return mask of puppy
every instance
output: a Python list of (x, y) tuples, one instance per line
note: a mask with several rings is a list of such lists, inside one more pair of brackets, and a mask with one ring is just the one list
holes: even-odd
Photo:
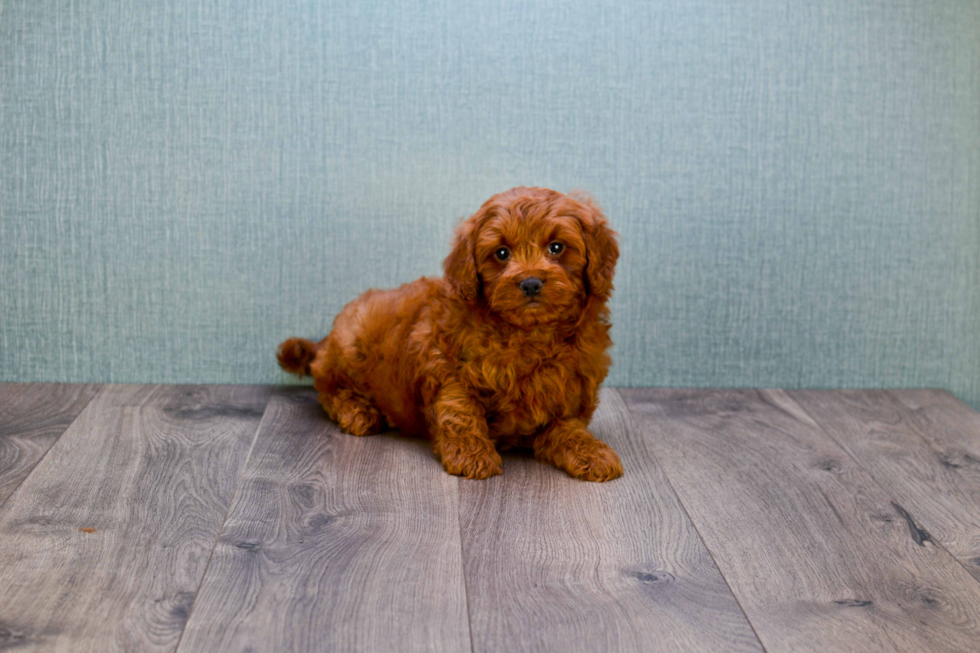
[(498, 448), (531, 447), (537, 460), (557, 466), (576, 479), (606, 482), (623, 474), (617, 453), (586, 430), (598, 402), (597, 390), (611, 365), (608, 307), (618, 250), (616, 239), (599, 208), (586, 197), (571, 197), (548, 189), (518, 187), (494, 196), (457, 228), (451, 254), (444, 260), (444, 278), (423, 278), (393, 290), (370, 290), (348, 304), (336, 318), (331, 333), (319, 343), (299, 338), (288, 338), (278, 349), (279, 364), (290, 373), (313, 375), (323, 409), (346, 432), (360, 437), (394, 427), (406, 434), (429, 437), (447, 473), (482, 480), (503, 472)]

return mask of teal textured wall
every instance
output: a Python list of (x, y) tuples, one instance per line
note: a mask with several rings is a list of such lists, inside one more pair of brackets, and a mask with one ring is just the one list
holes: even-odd
[(618, 385), (833, 387), (937, 385), (980, 407), (980, 4), (972, 0), (595, 1), (342, 3), (294, 0), (0, 0), (0, 379), (137, 382), (277, 382), (287, 378), (274, 366), (273, 349), (286, 335), (322, 336), (341, 307), (361, 291), (438, 273), (453, 224), (494, 193), (518, 184), (590, 190), (623, 236), (614, 312), (615, 363), (609, 382)]

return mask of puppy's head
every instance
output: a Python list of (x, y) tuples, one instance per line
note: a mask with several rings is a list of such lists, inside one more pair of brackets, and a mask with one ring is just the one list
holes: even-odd
[(444, 263), (446, 278), (457, 297), (466, 302), (485, 301), (488, 307), (508, 322), (521, 327), (574, 319), (589, 298), (604, 302), (611, 295), (614, 270), (619, 253), (615, 238), (599, 208), (587, 196), (568, 196), (548, 189), (519, 187), (494, 196), (457, 228), (452, 251)]

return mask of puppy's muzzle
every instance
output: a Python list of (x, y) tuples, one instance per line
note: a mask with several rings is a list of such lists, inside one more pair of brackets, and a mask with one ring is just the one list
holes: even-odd
[(531, 278), (523, 279), (519, 285), (525, 297), (533, 297), (539, 294), (544, 282), (537, 278)]

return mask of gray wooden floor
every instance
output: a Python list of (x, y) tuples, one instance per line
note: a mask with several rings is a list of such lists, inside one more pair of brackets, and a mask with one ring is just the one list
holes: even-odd
[(426, 443), (389, 434), (363, 438), (346, 436), (327, 420), (306, 387), (0, 384), (0, 650), (124, 651), (980, 651), (980, 415), (942, 391), (606, 390), (592, 429), (620, 453), (626, 476), (607, 485), (578, 482), (523, 455), (506, 455), (504, 475), (480, 482), (446, 476)]

